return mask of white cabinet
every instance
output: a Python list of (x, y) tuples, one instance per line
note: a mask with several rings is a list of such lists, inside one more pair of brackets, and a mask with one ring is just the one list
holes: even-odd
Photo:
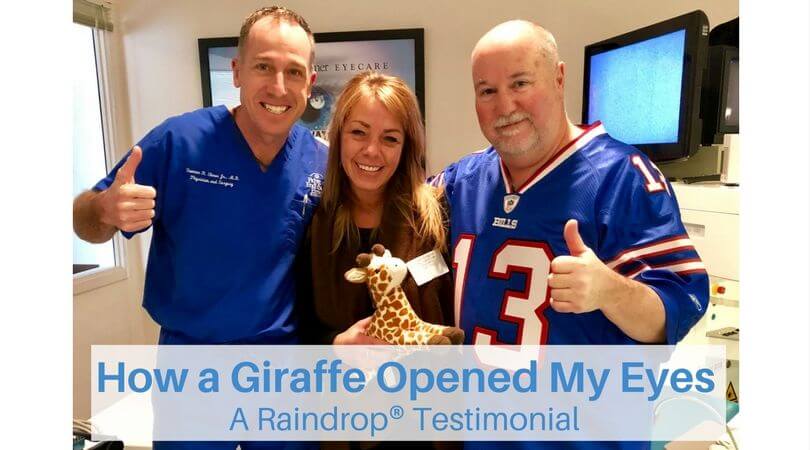
[(682, 341), (687, 344), (711, 344), (726, 345), (727, 360), (739, 360), (738, 341), (710, 338), (706, 337), (707, 332), (727, 327), (739, 328), (739, 187), (716, 184), (689, 184), (673, 183), (674, 192), (679, 203), (682, 220), (689, 236), (706, 266), (710, 279), (710, 302), (706, 314)]

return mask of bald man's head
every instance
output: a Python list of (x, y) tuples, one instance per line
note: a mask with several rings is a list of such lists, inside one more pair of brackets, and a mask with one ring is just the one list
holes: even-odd
[(476, 111), (482, 132), (502, 157), (532, 162), (540, 161), (554, 152), (567, 135), (570, 122), (567, 117), (564, 104), (564, 64), (559, 61), (556, 44), (552, 35), (540, 26), (527, 21), (517, 20), (503, 23), (490, 30), (479, 40), (472, 53), (472, 73), (476, 96)]
[(534, 48), (532, 52), (538, 59), (538, 63), (546, 63), (548, 68), (553, 70), (559, 61), (559, 56), (556, 42), (552, 34), (542, 27), (532, 22), (524, 20), (511, 20), (495, 26), (480, 38), (473, 50), (471, 58), (474, 62), (477, 55), (497, 48), (527, 45)]

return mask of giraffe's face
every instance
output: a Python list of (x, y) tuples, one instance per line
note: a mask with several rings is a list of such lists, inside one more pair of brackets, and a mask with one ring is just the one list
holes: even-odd
[(385, 250), (384, 256), (373, 256), (371, 262), (367, 268), (369, 271), (369, 282), (376, 275), (378, 279), (378, 286), (384, 295), (400, 285), (407, 275), (407, 267), (401, 258), (392, 257), (389, 251)]
[(371, 260), (367, 266), (359, 268), (353, 268), (346, 272), (345, 277), (348, 281), (356, 283), (366, 282), (373, 291), (379, 292), (384, 295), (388, 293), (400, 285), (407, 275), (407, 267), (403, 260), (391, 256), (390, 251), (386, 250), (382, 256), (371, 254)]

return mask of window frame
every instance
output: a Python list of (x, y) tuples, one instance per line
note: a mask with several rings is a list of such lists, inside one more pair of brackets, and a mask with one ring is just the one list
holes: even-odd
[[(89, 27), (93, 34), (93, 42), (96, 65), (96, 71), (101, 111), (101, 120), (105, 165), (108, 171), (114, 166), (117, 160), (114, 150), (116, 139), (116, 129), (114, 120), (115, 102), (112, 92), (112, 85), (110, 73), (110, 60), (109, 45), (110, 32), (99, 28)], [(117, 231), (112, 238), (114, 257), (114, 267), (101, 267), (81, 272), (73, 275), (73, 296), (83, 293), (127, 279), (129, 275), (127, 260), (126, 239)]]

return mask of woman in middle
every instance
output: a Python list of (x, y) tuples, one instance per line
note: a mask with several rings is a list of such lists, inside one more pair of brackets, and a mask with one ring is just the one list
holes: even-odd
[[(380, 344), (385, 343), (364, 334), (374, 307), (366, 285), (350, 283), (344, 279), (344, 273), (354, 266), (358, 253), (369, 253), (373, 244), (380, 243), (394, 256), (406, 261), (437, 249), (447, 261), (446, 213), (441, 200), (441, 192), (424, 183), (425, 132), (416, 97), (401, 79), (372, 72), (357, 74), (348, 82), (336, 103), (328, 132), (330, 148), (321, 204), (312, 220), (302, 252), (299, 270), (310, 272), (300, 274), (299, 311), (304, 342), (315, 344)], [(402, 288), (415, 313), (424, 320), (435, 324), (453, 325), (453, 294), (451, 277), (447, 272), (418, 287), (411, 276), (403, 281)]]

